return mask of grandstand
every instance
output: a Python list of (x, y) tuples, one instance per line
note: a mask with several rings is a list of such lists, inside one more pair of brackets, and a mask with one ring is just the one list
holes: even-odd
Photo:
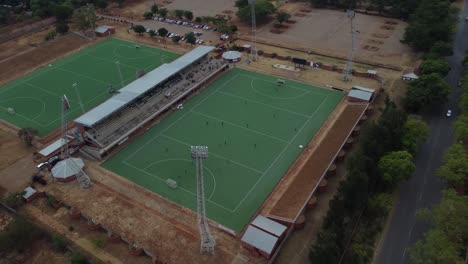
[(212, 58), (207, 55), (215, 48), (210, 46), (200, 46), (168, 64), (164, 64), (122, 88), (112, 97), (98, 106), (74, 120), (86, 143), (81, 151), (99, 160), (109, 149), (126, 141), (131, 134), (157, 116), (163, 113), (182, 100), (186, 96), (197, 89), (213, 76), (228, 66), (223, 62)]

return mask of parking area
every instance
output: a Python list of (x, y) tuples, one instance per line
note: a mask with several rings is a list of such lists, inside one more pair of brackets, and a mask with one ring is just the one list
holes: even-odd
[(204, 26), (203, 24), (192, 23), (169, 19), (163, 19), (156, 17), (151, 20), (145, 20), (140, 22), (147, 30), (150, 29), (157, 31), (160, 28), (165, 28), (171, 33), (183, 37), (187, 33), (192, 32), (196, 33), (197, 40), (200, 41), (196, 44), (214, 45), (220, 41), (221, 34), (215, 31), (215, 29), (207, 25)]

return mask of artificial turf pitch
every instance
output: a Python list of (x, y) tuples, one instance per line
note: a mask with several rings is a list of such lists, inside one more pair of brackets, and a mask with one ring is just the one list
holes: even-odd
[[(307, 144), (343, 97), (343, 93), (319, 88), (289, 80), (283, 85), (279, 86), (275, 77), (234, 68), (212, 84), (185, 104), (182, 109), (177, 110), (102, 165), (104, 167), (150, 190), (191, 209), (196, 210), (196, 186), (195, 163), (191, 160), (190, 145), (205, 145), (209, 147), (209, 157), (204, 162), (206, 209), (208, 217), (237, 232), (241, 231), (302, 150), (299, 146)], [(178, 188), (169, 187), (166, 183), (167, 178), (177, 182)]]
[[(159, 66), (163, 63), (167, 63), (178, 57), (179, 55), (158, 49), (142, 45), (137, 48), (134, 43), (124, 41), (116, 39), (107, 39), (64, 58), (31, 73), (0, 88), (0, 118), (5, 120), (19, 127), (32, 127), (38, 130), (38, 136), (44, 136), (60, 126), (61, 106), (60, 98), (64, 93), (70, 101), (71, 108), (67, 115), (67, 119), (71, 120), (82, 114), (78, 101), (78, 96), (72, 87), (72, 83), (77, 83), (80, 96), (85, 109), (89, 110), (111, 96), (109, 89), (110, 84), (115, 89), (120, 89), (122, 84), (119, 72), (119, 68), (125, 85), (136, 79), (136, 70), (143, 69), (147, 72)], [(13, 108), (16, 113), (12, 115), (6, 109)], [(120, 64), (118, 69), (116, 62)]]

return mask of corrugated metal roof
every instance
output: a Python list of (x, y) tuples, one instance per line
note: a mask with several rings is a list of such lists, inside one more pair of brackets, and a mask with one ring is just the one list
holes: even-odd
[(168, 64), (164, 64), (148, 73), (119, 90), (119, 94), (111, 98), (74, 120), (74, 122), (85, 126), (92, 126), (129, 103), (139, 96), (170, 77), (191, 64), (192, 62), (197, 60), (212, 51), (215, 48), (211, 46), (200, 46), (198, 47)]
[(360, 90), (354, 89), (350, 91), (348, 95), (350, 97), (356, 98), (367, 101), (370, 101), (372, 94), (372, 93)]
[(105, 33), (108, 29), (112, 29), (114, 27), (108, 26), (100, 26), (96, 28), (95, 31), (95, 32), (100, 33)]
[[(62, 147), (65, 143), (66, 141), (62, 138), (60, 138), (46, 147), (40, 151), (38, 152), (43, 156), (48, 156), (55, 151), (56, 151)], [(67, 140), (67, 144), (69, 141), (71, 140)]]
[(246, 243), (251, 245), (256, 248), (261, 250), (269, 254), (273, 252), (275, 246), (278, 240), (278, 238), (270, 234), (255, 227), (250, 225), (242, 237), (241, 240)]
[(279, 237), (283, 234), (287, 227), (274, 221), (270, 219), (260, 215), (258, 215), (251, 224), (278, 237)]
[(354, 86), (353, 85), (352, 90), (355, 89), (361, 90), (364, 91), (371, 93), (372, 93), (376, 90), (360, 86)]
[(408, 73), (401, 76), (404, 78), (415, 79), (416, 79), (420, 78), (414, 73)]
[(24, 189), (25, 194), (22, 197), (26, 199), (30, 198), (33, 194), (34, 195), (37, 191), (31, 187), (28, 187)]

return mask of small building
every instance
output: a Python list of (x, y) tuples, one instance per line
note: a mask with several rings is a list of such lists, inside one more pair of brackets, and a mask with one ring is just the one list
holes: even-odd
[(273, 255), (276, 248), (278, 244), (279, 238), (268, 233), (256, 227), (249, 225), (246, 231), (242, 237), (241, 240), (243, 246), (254, 254), (259, 254), (268, 259)]
[(24, 189), (24, 193), (22, 197), (27, 201), (25, 202), (31, 202), (37, 198), (42, 196), (44, 194), (41, 192), (39, 192), (33, 188), (29, 186), (30, 187), (28, 187)]
[(222, 58), (227, 62), (234, 63), (240, 61), (240, 59), (242, 55), (240, 52), (236, 51), (227, 51), (222, 54)]
[(350, 102), (370, 102), (373, 98), (375, 91), (374, 89), (358, 86), (353, 86), (351, 90), (348, 94), (347, 100)]
[(115, 33), (115, 28), (111, 26), (100, 26), (95, 29), (95, 31), (96, 35), (100, 37), (109, 36)]
[(375, 70), (367, 70), (367, 77), (372, 78), (376, 76), (378, 72)]
[(71, 140), (69, 139), (68, 138), (66, 142), (63, 138), (59, 138), (59, 139), (55, 141), (49, 145), (38, 152), (43, 158), (47, 159), (60, 153), (60, 152), (62, 148), (66, 143), (70, 143)]
[(417, 75), (413, 72), (407, 72), (409, 73), (404, 73), (401, 78), (402, 80), (409, 81), (417, 79), (419, 79), (419, 76)]
[(287, 227), (281, 224), (266, 217), (259, 215), (258, 215), (251, 224), (251, 225), (279, 238), (280, 239), (285, 235), (287, 228)]

